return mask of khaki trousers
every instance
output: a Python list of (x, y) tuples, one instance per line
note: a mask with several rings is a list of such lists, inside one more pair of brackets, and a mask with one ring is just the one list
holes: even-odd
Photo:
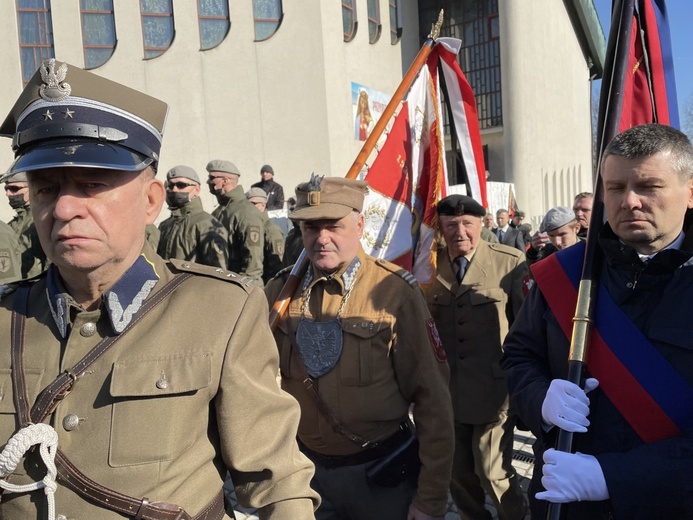
[(464, 520), (491, 520), (492, 516), (485, 506), (485, 493), (490, 496), (497, 509), (499, 520), (523, 520), (526, 512), (526, 504), (518, 478), (511, 462), (513, 445), (514, 421), (508, 421), (507, 411), (501, 411), (497, 422), (479, 425), (455, 423), (455, 452), (453, 462), (451, 489), (451, 495)]

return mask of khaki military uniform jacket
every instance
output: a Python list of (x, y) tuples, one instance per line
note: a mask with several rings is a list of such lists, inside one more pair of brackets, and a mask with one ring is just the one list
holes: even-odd
[[(446, 509), (454, 445), (452, 414), (447, 382), (449, 373), (440, 344), (435, 342), (435, 332), (421, 292), (412, 277), (407, 274), (409, 282), (397, 273), (405, 271), (390, 263), (370, 257), (361, 249), (357, 257), (361, 265), (356, 274), (353, 290), (342, 313), (343, 348), (336, 366), (317, 380), (317, 391), (339, 423), (348, 430), (368, 440), (382, 440), (394, 434), (414, 403), (414, 418), (420, 442), (421, 471), (415, 503), (420, 510), (433, 515), (443, 515)], [(298, 352), (294, 351), (289, 335), (295, 333), (301, 319), (302, 281), (292, 299), (287, 313), (275, 332), (280, 354), (282, 387), (297, 398), (301, 406), (299, 438), (310, 450), (327, 455), (349, 455), (362, 450), (354, 442), (335, 432), (331, 424), (319, 411), (315, 400), (303, 384), (307, 374)], [(346, 267), (337, 275), (329, 278), (316, 270), (306, 319), (326, 322), (335, 317), (342, 301), (344, 288), (343, 273)], [(283, 277), (276, 277), (265, 288), (269, 301), (274, 302), (284, 283)]]
[(228, 193), (218, 197), (220, 204), (211, 214), (226, 228), (228, 233), (229, 253), (229, 259), (228, 266), (229, 270), (249, 276), (262, 285), (264, 238), (264, 226), (261, 215), (255, 206), (246, 199), (242, 186), (238, 185)]
[(524, 300), (524, 285), (529, 275), (523, 253), (514, 248), (498, 244), (491, 244), (481, 240), (468, 266), (461, 284), (457, 283), (446, 247), (438, 250), (438, 272), (434, 284), (426, 290), (427, 303), (434, 318), (447, 355), (451, 373), (450, 388), (456, 422), (468, 424), (484, 424), (497, 421), (500, 408), (507, 407), (507, 385), (499, 364), (502, 353), (501, 345)]
[(9, 222), (9, 226), (14, 230), (16, 239), (18, 244), (18, 251), (21, 261), (21, 274), (22, 278), (31, 278), (41, 273), (46, 269), (48, 261), (39, 241), (38, 236), (29, 204), (16, 210), (16, 216)]
[[(140, 321), (83, 374), (79, 374), (73, 389), (49, 419), (59, 435), (59, 447), (83, 474), (102, 485), (133, 496), (177, 503), (192, 515), (198, 514), (220, 490), (229, 468), (241, 503), (260, 508), (261, 519), (311, 519), (319, 498), (309, 487), (313, 465), (300, 453), (294, 440), (300, 412), (297, 403), (277, 386), (278, 355), (269, 328), (261, 318), (268, 314), (264, 293), (227, 272), (216, 272), (216, 268), (179, 263), (181, 270), (196, 272)], [(32, 285), (27, 323), (24, 361), (30, 403), (59, 373), (70, 368), (105, 336), (123, 328), (130, 320), (155, 280), (153, 295), (177, 272), (144, 244), (143, 255), (105, 297), (99, 311), (80, 311), (66, 295), (54, 268)], [(0, 438), (3, 445), (17, 427), (10, 376), (10, 318), (14, 295), (6, 296), (0, 303), (0, 380)], [(55, 496), (56, 513), (70, 519), (116, 520), (123, 516), (91, 504), (59, 483)], [(0, 508), (0, 518), (23, 520), (46, 519), (46, 499), (40, 491), (23, 494), (4, 494)], [(36, 468), (36, 453), (21, 461), (11, 481), (18, 485), (42, 478), (46, 472)], [(142, 287), (136, 294), (126, 287)], [(199, 305), (201, 298), (214, 305)]]
[(157, 253), (165, 259), (174, 258), (222, 268), (226, 268), (228, 260), (228, 240), (226, 231), (219, 221), (203, 210), (202, 203), (199, 198), (195, 198), (180, 208), (171, 209), (171, 216), (158, 226), (161, 233), (158, 245)]

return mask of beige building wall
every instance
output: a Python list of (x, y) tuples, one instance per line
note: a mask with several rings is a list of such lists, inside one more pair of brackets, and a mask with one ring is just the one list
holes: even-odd
[[(159, 177), (176, 164), (188, 164), (204, 177), (207, 161), (218, 158), (233, 160), (242, 171), (241, 182), (245, 189), (258, 180), (260, 165), (270, 163), (288, 198), (296, 185), (314, 172), (343, 177), (363, 145), (353, 138), (352, 81), (391, 95), (420, 48), (418, 2), (400, 1), (404, 31), (401, 43), (390, 45), (388, 0), (380, 0), (382, 35), (375, 45), (368, 44), (367, 1), (357, 1), (358, 31), (353, 42), (344, 43), (340, 2), (321, 0), (283, 0), (284, 17), (278, 31), (268, 41), (254, 42), (252, 2), (231, 2), (231, 29), (225, 40), (216, 48), (200, 52), (197, 1), (174, 1), (175, 38), (170, 48), (160, 57), (144, 60), (139, 1), (114, 0), (117, 46), (113, 57), (94, 72), (165, 100), (170, 107), (161, 156)], [(589, 84), (588, 69), (563, 2), (552, 0), (499, 0), (503, 109), (503, 127), (482, 131), (482, 140), (488, 147), (490, 180), (513, 182), (521, 209), (538, 216), (554, 205), (571, 203), (573, 193), (592, 189)], [(0, 118), (7, 114), (22, 89), (15, 1), (0, 2), (0, 74)], [(84, 65), (79, 2), (52, 1), (52, 14), (56, 57), (77, 66)], [(13, 161), (9, 140), (0, 140), (0, 172)], [(0, 200), (0, 219), (8, 221), (13, 215), (5, 199)], [(215, 199), (204, 189), (203, 201), (208, 211), (215, 207)], [(165, 207), (159, 220), (169, 216)]]
[[(210, 159), (229, 159), (239, 167), (244, 188), (259, 180), (259, 168), (266, 163), (271, 164), (288, 197), (296, 185), (309, 177), (311, 172), (337, 176), (345, 175), (363, 144), (354, 139), (351, 94), (352, 81), (386, 93), (393, 93), (402, 78), (402, 44), (391, 45), (388, 0), (380, 0), (382, 35), (375, 45), (368, 42), (367, 5), (365, 1), (358, 2), (358, 33), (350, 44), (343, 41), (342, 13), (340, 2), (313, 0), (283, 0), (284, 18), (276, 34), (264, 42), (254, 42), (252, 2), (231, 2), (231, 29), (225, 40), (216, 48), (200, 52), (197, 5), (194, 0), (174, 2), (175, 38), (170, 48), (160, 57), (144, 60), (139, 2), (132, 0), (114, 0), (117, 46), (110, 60), (94, 72), (164, 100), (170, 105), (159, 169), (161, 179), (168, 169), (178, 164), (189, 164), (202, 176), (206, 174), (205, 166)], [(6, 51), (0, 54), (0, 70), (4, 79), (0, 86), (0, 118), (7, 114), (22, 89), (21, 82), (15, 2), (0, 2), (0, 44)], [(79, 2), (57, 2), (51, 2), (56, 58), (77, 66), (84, 65)], [(0, 171), (6, 169), (13, 159), (8, 139), (0, 141)], [(13, 213), (4, 200), (0, 202), (0, 219), (9, 220)], [(202, 201), (210, 212), (217, 202), (205, 189)], [(414, 22), (408, 38), (418, 41)], [(169, 215), (163, 208), (160, 221)]]
[(493, 179), (514, 183), (519, 206), (530, 216), (540, 215), (556, 205), (572, 205), (572, 197), (579, 192), (592, 190), (590, 89), (589, 71), (563, 2), (552, 0), (533, 0), (529, 3), (515, 0), (499, 0), (499, 17), (501, 32), (502, 96), (503, 103), (504, 179)]

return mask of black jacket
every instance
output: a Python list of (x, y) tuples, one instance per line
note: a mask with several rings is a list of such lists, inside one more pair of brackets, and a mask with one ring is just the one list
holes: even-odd
[[(602, 391), (598, 388), (590, 394), (590, 426), (587, 433), (574, 435), (573, 450), (595, 455), (603, 470), (610, 497), (609, 501), (572, 503), (568, 509), (568, 519), (616, 519), (641, 520), (678, 518), (693, 518), (693, 479), (688, 475), (693, 464), (693, 432), (685, 432), (681, 437), (645, 444), (634, 431)], [(641, 262), (636, 252), (619, 241), (607, 224), (598, 240), (605, 257), (600, 281), (620, 308), (689, 384), (693, 385), (693, 275), (692, 240), (685, 241), (683, 250), (666, 250), (659, 253), (646, 265)], [(566, 377), (569, 341), (563, 333), (540, 291), (536, 285), (531, 290), (519, 315), (505, 340), (502, 365), (507, 377), (512, 407), (537, 438), (534, 447), (536, 458), (534, 475), (529, 492), (533, 518), (542, 518), (546, 503), (532, 498), (541, 489), (542, 453), (555, 444), (556, 428), (547, 433), (542, 430), (541, 407), (551, 380)]]

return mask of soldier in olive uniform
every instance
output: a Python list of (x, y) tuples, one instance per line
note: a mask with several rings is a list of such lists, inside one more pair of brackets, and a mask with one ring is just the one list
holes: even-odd
[[(301, 221), (304, 245), (311, 264), (293, 295), (286, 315), (274, 332), (280, 350), (281, 386), (298, 399), (302, 411), (298, 434), (302, 449), (317, 466), (313, 486), (324, 500), (315, 517), (319, 519), (366, 520), (399, 519), (418, 520), (443, 518), (446, 511), (453, 444), (453, 425), (445, 355), (419, 286), (410, 274), (391, 263), (368, 256), (359, 244), (365, 222), (361, 211), (367, 184), (362, 181), (312, 176), (311, 182), (300, 184), (296, 190), (297, 205), (290, 218)], [(265, 288), (269, 301), (274, 302), (286, 277), (276, 277)], [(391, 463), (383, 472), (375, 470), (401, 450), (412, 458), (409, 464)], [(419, 447), (413, 440), (408, 414), (412, 405)], [(422, 464), (417, 478), (418, 460)]]
[(214, 160), (209, 162), (206, 168), (209, 174), (207, 182), (211, 193), (216, 196), (219, 206), (212, 212), (212, 216), (219, 220), (228, 232), (229, 254), (228, 268), (232, 271), (251, 277), (262, 285), (264, 238), (264, 225), (261, 216), (247, 199), (242, 186), (238, 184), (240, 172), (234, 163), (224, 160)]
[(16, 281), (21, 279), (21, 263), (18, 254), (18, 245), (14, 230), (6, 223), (0, 221), (0, 286)]
[[(300, 226), (298, 221), (292, 221), (292, 226), (286, 237), (284, 245), (284, 253), (282, 261), (282, 268), (294, 265), (303, 250), (303, 241), (301, 233)], [(292, 212), (296, 204), (295, 196), (288, 199), (289, 212)]]
[(266, 211), (266, 206), (267, 196), (261, 188), (253, 187), (246, 194), (247, 199), (260, 211), (264, 225), (264, 240), (265, 244), (263, 256), (263, 281), (266, 283), (278, 273), (282, 267), (282, 260), (284, 252), (284, 236), (278, 225), (270, 219)]
[(451, 494), (463, 518), (473, 520), (491, 520), (491, 514), (485, 507), (485, 491), (497, 507), (499, 520), (520, 520), (524, 518), (526, 506), (516, 473), (511, 463), (515, 420), (508, 414), (508, 389), (499, 364), (502, 353), (501, 344), (523, 302), (529, 274), (523, 253), (509, 246), (489, 243), (481, 239), (482, 218), (487, 211), (473, 198), (461, 195), (451, 195), (440, 201), (437, 207), (440, 230), (447, 244), (437, 252), (437, 278), (426, 292), (428, 304), (435, 321), (450, 364), (450, 390), (454, 408), (456, 442), (452, 475)]
[(200, 181), (196, 171), (188, 166), (178, 165), (167, 172), (166, 199), (171, 215), (158, 226), (161, 232), (157, 253), (164, 259), (175, 258), (217, 267), (226, 268), (228, 260), (227, 247), (227, 233), (219, 221), (203, 210), (200, 194)]
[(26, 172), (18, 172), (4, 175), (0, 181), (5, 181), (5, 191), (11, 207), (16, 211), (16, 215), (9, 223), (15, 234), (21, 261), (21, 278), (31, 278), (43, 272), (47, 266), (46, 256), (39, 242), (30, 207), (30, 199)]
[(14, 446), (11, 459), (6, 449), (0, 460), (19, 460), (7, 479), (21, 488), (4, 492), (0, 506), (0, 519), (35, 520), (54, 513), (59, 518), (113, 520), (125, 518), (219, 520), (232, 518), (224, 510), (223, 483), (229, 470), (242, 505), (260, 509), (260, 518), (311, 520), (320, 498), (309, 488), (313, 465), (299, 452), (295, 438), (299, 416), (299, 405), (277, 386), (278, 356), (266, 319), (267, 305), (263, 292), (251, 281), (224, 270), (175, 260), (166, 263), (145, 241), (145, 225), (153, 223), (165, 199), (164, 184), (155, 177), (167, 107), (163, 102), (73, 66), (50, 59), (34, 75), (0, 129), (1, 135), (14, 136), (15, 161), (10, 170), (27, 171), (38, 235), (51, 263), (45, 275), (21, 283), (0, 301), (0, 365), (0, 384), (6, 398), (0, 401), (0, 444)]

